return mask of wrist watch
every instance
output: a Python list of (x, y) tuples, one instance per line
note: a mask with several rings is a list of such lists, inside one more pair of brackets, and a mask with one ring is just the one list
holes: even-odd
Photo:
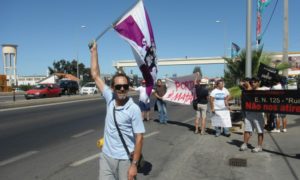
[(135, 165), (137, 165), (138, 161), (134, 160), (132, 160), (132, 164)]

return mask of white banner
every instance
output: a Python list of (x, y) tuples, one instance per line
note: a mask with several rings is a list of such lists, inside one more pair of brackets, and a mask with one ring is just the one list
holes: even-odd
[(166, 93), (163, 97), (164, 100), (182, 104), (189, 105), (191, 104), (193, 99), (194, 83), (195, 75), (193, 74), (191, 75), (174, 78), (166, 79), (167, 92)]

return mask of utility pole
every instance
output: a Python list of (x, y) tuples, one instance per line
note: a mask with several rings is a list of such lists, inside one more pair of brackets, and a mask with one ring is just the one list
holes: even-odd
[[(284, 24), (283, 30), (284, 30), (283, 47), (283, 61), (284, 63), (288, 63), (288, 33), (289, 35), (288, 30), (288, 0), (284, 0), (284, 21), (283, 26)], [(283, 75), (286, 77), (288, 77), (288, 69), (284, 69), (286, 70), (283, 70)]]
[(245, 68), (246, 72), (245, 73), (246, 77), (252, 78), (252, 56), (251, 39), (251, 25), (252, 7), (252, 0), (247, 0), (247, 15), (246, 22), (247, 20), (246, 31), (246, 63)]

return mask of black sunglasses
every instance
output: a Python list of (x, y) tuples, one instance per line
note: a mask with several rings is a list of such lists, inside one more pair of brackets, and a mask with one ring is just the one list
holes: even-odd
[(124, 90), (128, 90), (129, 89), (129, 85), (127, 84), (118, 84), (113, 87), (117, 90), (121, 90), (122, 86)]

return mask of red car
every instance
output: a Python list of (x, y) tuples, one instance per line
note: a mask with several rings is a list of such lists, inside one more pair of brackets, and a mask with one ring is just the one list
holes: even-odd
[(26, 99), (39, 98), (53, 97), (57, 97), (61, 95), (61, 91), (60, 87), (56, 84), (39, 84), (34, 87), (34, 88), (27, 91), (26, 90), (25, 97)]

